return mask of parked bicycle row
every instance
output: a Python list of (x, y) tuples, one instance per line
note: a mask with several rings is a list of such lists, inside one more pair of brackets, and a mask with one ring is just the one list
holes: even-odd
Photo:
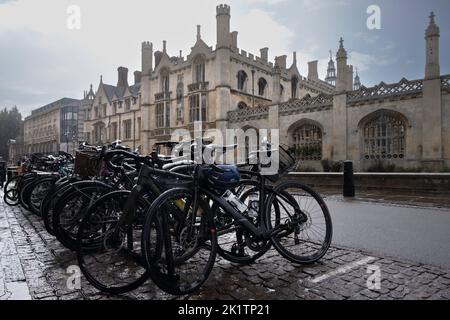
[[(219, 146), (207, 141), (190, 141), (182, 143), (159, 143), (155, 151), (147, 156), (133, 152), (118, 142), (108, 147), (96, 147), (82, 144), (74, 157), (64, 153), (54, 156), (36, 155), (23, 164), (19, 175), (9, 180), (4, 188), (4, 200), (8, 205), (21, 207), (41, 217), (47, 231), (56, 238), (67, 248), (75, 252), (83, 275), (96, 288), (106, 293), (120, 294), (135, 290), (150, 279), (162, 290), (173, 295), (186, 295), (199, 290), (208, 279), (218, 256), (238, 265), (257, 263), (272, 248), (293, 264), (309, 264), (319, 261), (330, 247), (332, 238), (332, 222), (326, 203), (314, 190), (298, 182), (281, 179), (296, 166), (295, 160), (283, 146), (274, 149), (267, 143), (260, 150), (251, 153), (247, 163), (242, 165), (204, 164), (201, 158), (205, 154), (210, 154), (214, 160), (228, 153), (234, 154), (237, 146)], [(262, 174), (261, 158), (277, 154), (279, 170), (271, 175)], [(158, 148), (186, 150), (173, 156), (160, 155)]]

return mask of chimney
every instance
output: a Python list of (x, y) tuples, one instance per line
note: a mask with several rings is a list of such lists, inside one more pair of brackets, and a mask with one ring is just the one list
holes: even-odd
[(142, 76), (142, 72), (138, 71), (135, 71), (134, 74), (134, 84), (142, 83), (141, 82)]
[(275, 65), (282, 69), (286, 69), (287, 57), (288, 56), (285, 55), (277, 57), (275, 59)]
[(260, 49), (260, 57), (264, 62), (268, 62), (268, 54), (269, 48), (265, 47), (267, 48), (264, 48)]
[(316, 60), (314, 61), (308, 62), (308, 79), (311, 80), (318, 80), (318, 61)]
[(127, 87), (128, 85), (128, 69), (124, 67), (119, 67), (118, 70), (118, 81), (117, 86), (120, 87)]

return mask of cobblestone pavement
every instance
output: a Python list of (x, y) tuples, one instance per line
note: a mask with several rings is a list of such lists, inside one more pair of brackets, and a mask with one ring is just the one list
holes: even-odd
[[(450, 299), (450, 271), (426, 265), (391, 258), (376, 256), (351, 249), (333, 247), (320, 263), (306, 267), (295, 266), (278, 256), (275, 251), (271, 251), (257, 263), (251, 266), (238, 266), (219, 259), (209, 280), (201, 292), (188, 298), (194, 300), (210, 299), (237, 300), (254, 299), (258, 300), (273, 299), (292, 300), (309, 299), (313, 300), (330, 299), (336, 300), (353, 299), (359, 300), (384, 299)], [(0, 299), (70, 300), (77, 299), (97, 300), (102, 299), (119, 299), (123, 300), (136, 299), (176, 299), (156, 289), (150, 281), (134, 292), (121, 296), (110, 296), (99, 293), (82, 278), (81, 290), (69, 290), (67, 284), (67, 268), (76, 264), (74, 254), (65, 249), (53, 238), (47, 234), (39, 218), (18, 208), (10, 208), (0, 201)], [(381, 282), (371, 281), (379, 273)], [(367, 286), (368, 281), (376, 287), (371, 290)]]

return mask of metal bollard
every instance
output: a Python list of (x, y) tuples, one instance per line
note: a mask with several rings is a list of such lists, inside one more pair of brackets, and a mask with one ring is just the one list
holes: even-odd
[(344, 197), (351, 198), (355, 197), (354, 173), (353, 162), (351, 161), (348, 161), (344, 162), (344, 178), (343, 193)]

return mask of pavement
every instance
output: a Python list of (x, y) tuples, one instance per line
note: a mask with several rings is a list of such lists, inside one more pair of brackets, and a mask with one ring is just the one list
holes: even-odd
[[(100, 293), (81, 277), (78, 289), (68, 284), (71, 277), (69, 272), (76, 264), (75, 256), (46, 232), (39, 218), (19, 208), (11, 208), (0, 201), (0, 300), (21, 300), (25, 299), (42, 300), (144, 300), (188, 299), (193, 300), (218, 299), (225, 300), (321, 300), (325, 299), (338, 300), (392, 300), (417, 299), (450, 300), (450, 268), (438, 266), (426, 257), (416, 257), (407, 250), (407, 245), (397, 239), (410, 239), (412, 249), (424, 237), (431, 237), (430, 243), (418, 249), (433, 248), (439, 240), (448, 240), (441, 233), (448, 225), (446, 213), (432, 208), (410, 208), (400, 211), (397, 223), (392, 214), (402, 207), (394, 204), (384, 205), (357, 200), (353, 203), (346, 202), (338, 197), (326, 197), (332, 211), (335, 227), (335, 244), (321, 262), (308, 266), (296, 266), (283, 259), (273, 250), (269, 252), (254, 265), (244, 267), (232, 264), (219, 258), (208, 281), (201, 291), (188, 297), (174, 297), (161, 292), (149, 281), (136, 291), (120, 296), (111, 296)], [(449, 257), (444, 247), (433, 254)], [(410, 233), (401, 234), (405, 229), (411, 229)], [(375, 239), (393, 237), (383, 241)], [(401, 223), (407, 219), (411, 223)], [(433, 215), (439, 217), (435, 221)]]

